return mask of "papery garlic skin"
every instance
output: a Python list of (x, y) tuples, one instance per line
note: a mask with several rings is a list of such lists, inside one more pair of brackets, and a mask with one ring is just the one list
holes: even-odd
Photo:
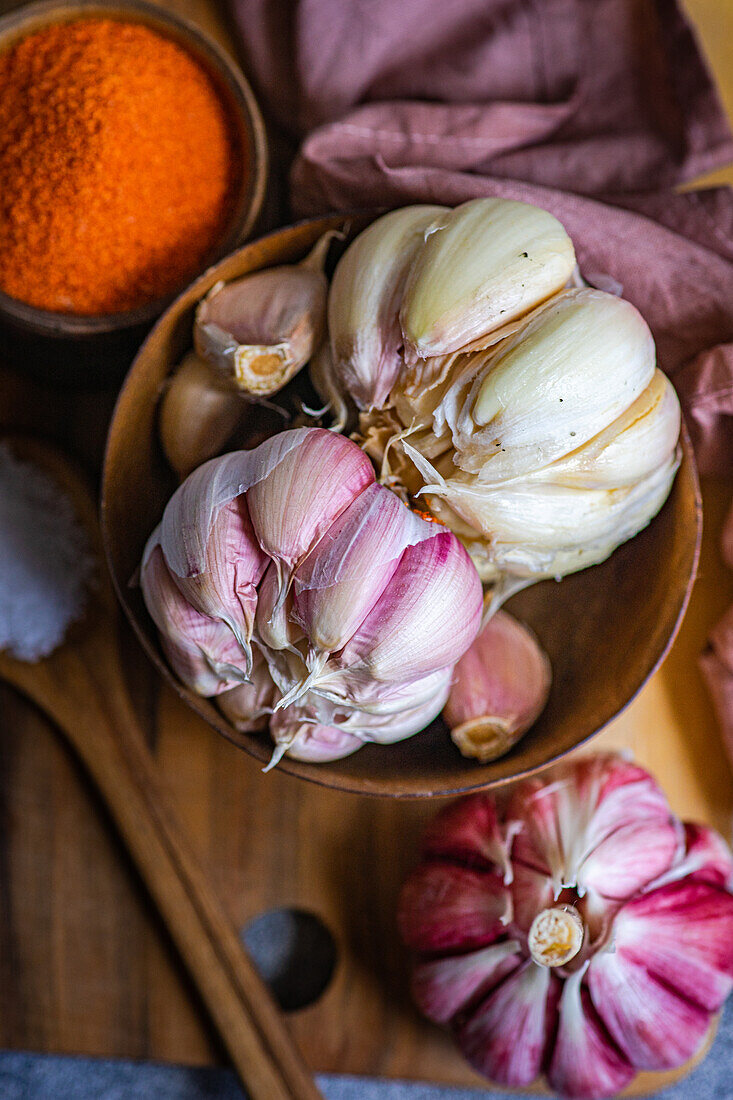
[(496, 759), (510, 750), (535, 721), (546, 704), (552, 679), (550, 662), (531, 631), (505, 612), (499, 610), (481, 630), (469, 648), (455, 666), (451, 690), (443, 715), (451, 730), (451, 737), (463, 755), (486, 762)]
[(267, 663), (259, 650), (255, 648), (249, 683), (241, 684), (218, 695), (216, 704), (239, 732), (253, 732), (267, 729), (278, 694), (274, 683), (270, 675)]
[(608, 1035), (583, 982), (584, 972), (578, 971), (567, 978), (564, 983), (558, 1009), (559, 1024), (553, 1050), (547, 1070), (547, 1079), (551, 1087), (569, 1098), (581, 1098), (585, 1100), (596, 1100), (616, 1093), (628, 1085), (635, 1075), (635, 1068), (617, 1048), (608, 1041)]
[[(733, 858), (723, 840), (709, 829), (681, 825), (649, 773), (617, 756), (603, 754), (565, 763), (516, 787), (508, 803), (488, 794), (470, 796), (442, 810), (430, 825), (423, 848), (424, 860), (405, 882), (397, 919), (404, 942), (417, 954), (412, 986), (417, 1004), (428, 1017), (453, 1029), (460, 1049), (479, 1072), (510, 1087), (526, 1086), (543, 1072), (553, 1090), (570, 1100), (597, 1100), (614, 1095), (641, 1069), (675, 1068), (695, 1054), (707, 1036), (713, 1017), (733, 988), (733, 894), (728, 887)], [(552, 949), (548, 961), (532, 945), (532, 930), (545, 913), (573, 913), (584, 933), (560, 966)]]
[(223, 694), (222, 710), (240, 731), (259, 729), (267, 716), (275, 745), (274, 763), (284, 753), (313, 761), (340, 758), (367, 742), (389, 744), (418, 733), (436, 717), (447, 700), (454, 665), (478, 631), (482, 608), (482, 586), (466, 551), (448, 530), (415, 514), (387, 489), (376, 483), (369, 459), (355, 442), (315, 427), (284, 432), (251, 451), (234, 452), (199, 466), (172, 496), (145, 549), (142, 568), (144, 598), (173, 665), (187, 684), (200, 693)]
[(325, 340), (312, 357), (309, 366), (309, 376), (315, 391), (324, 403), (323, 412), (329, 411), (331, 415), (330, 431), (343, 432), (348, 422), (353, 404), (351, 397), (338, 383), (329, 342)]
[[(451, 668), (446, 668), (414, 682), (387, 686), (355, 682), (350, 683), (345, 676), (339, 685), (347, 689), (339, 696), (336, 684), (329, 684), (330, 691), (317, 687), (309, 691), (292, 704), (281, 709), (275, 707), (269, 730), (275, 744), (274, 762), (286, 755), (294, 759), (312, 762), (332, 761), (348, 756), (367, 743), (389, 745), (410, 737), (424, 729), (438, 715), (446, 700), (451, 678)], [(287, 677), (281, 678), (284, 666), (281, 660), (272, 671), (281, 688), (287, 690)]]
[(329, 291), (328, 322), (334, 377), (339, 387), (350, 395), (360, 410), (382, 408), (403, 365), (401, 350), (403, 341), (399, 320), (399, 312), (408, 273), (433, 223), (448, 212), (445, 206), (416, 205), (395, 210), (379, 218), (355, 238), (337, 264)]
[(256, 540), (244, 497), (239, 497), (231, 501), (220, 509), (213, 522), (207, 542), (205, 566), (203, 572), (187, 577), (173, 576), (176, 585), (191, 605), (203, 614), (226, 623), (245, 652), (249, 652), (257, 603), (257, 587), (269, 562)]
[(560, 222), (547, 212), (529, 204), (494, 198), (482, 198), (467, 202), (450, 211), (433, 226), (412, 267), (399, 314), (409, 360), (452, 353), (518, 317), (563, 288), (576, 265), (572, 242)]
[(498, 1083), (512, 1087), (528, 1086), (537, 1076), (544, 1061), (549, 1024), (557, 994), (557, 981), (550, 971), (531, 962), (523, 962), (488, 994), (475, 1013), (459, 1027), (458, 1040), (463, 1053), (476, 1070)]
[(202, 614), (189, 604), (176, 585), (158, 544), (154, 541), (141, 567), (140, 583), (147, 608), (156, 625), (164, 651), (178, 677), (198, 694), (204, 696), (215, 696), (228, 689), (232, 684), (245, 682), (249, 675), (250, 657), (224, 622)]
[[(450, 669), (445, 669), (439, 678), (427, 676), (432, 690), (428, 697), (412, 706), (405, 699), (397, 701), (398, 692), (385, 695), (381, 707), (377, 701), (365, 710), (356, 703), (342, 703), (315, 691), (310, 692), (294, 704), (274, 713), (270, 725), (271, 734), (276, 746), (276, 755), (285, 754), (294, 759), (316, 761), (341, 759), (366, 744), (390, 745), (411, 737), (423, 730), (437, 717), (446, 700), (450, 679)], [(408, 687), (404, 693), (409, 696), (412, 690)]]
[[(614, 920), (613, 951), (596, 954), (588, 971), (588, 986), (604, 1024), (621, 1051), (636, 1067), (655, 1070), (673, 1068), (690, 1058), (701, 1045), (709, 1028), (711, 1013), (718, 1010), (733, 988), (733, 952), (730, 935), (733, 918), (733, 895), (707, 884), (682, 881), (656, 889), (631, 901)], [(658, 1033), (648, 1027), (650, 1016), (660, 1023)]]

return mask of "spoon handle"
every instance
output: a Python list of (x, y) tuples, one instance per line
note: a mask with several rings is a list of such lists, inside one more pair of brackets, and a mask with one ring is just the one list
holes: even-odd
[(20, 685), (62, 728), (94, 780), (187, 967), (252, 1100), (318, 1100), (322, 1097), (301, 1057), (281, 1015), (224, 912), (181, 827), (147, 746), (117, 664), (112, 661), (103, 680), (90, 674), (88, 661), (69, 656), (50, 678), (39, 673)]

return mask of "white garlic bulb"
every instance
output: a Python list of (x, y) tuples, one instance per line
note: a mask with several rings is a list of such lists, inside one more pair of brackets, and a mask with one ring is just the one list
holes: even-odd
[[(383, 403), (360, 403), (359, 441), (381, 470), (382, 481), (407, 498), (422, 495), (434, 515), (462, 539), (485, 582), (501, 582), (504, 592), (535, 579), (562, 576), (604, 560), (616, 547), (642, 529), (660, 509), (671, 488), (679, 460), (680, 407), (671, 384), (656, 367), (654, 341), (646, 323), (633, 305), (616, 295), (579, 285), (572, 242), (559, 222), (548, 213), (526, 204), (491, 198), (469, 202), (432, 219), (418, 248), (413, 241), (402, 259), (409, 268), (399, 313), (403, 339), (402, 364)], [(359, 253), (358, 238), (349, 251), (369, 262), (369, 250)], [(379, 238), (381, 218), (367, 232)], [(348, 386), (349, 370), (341, 369), (340, 384)], [(399, 268), (399, 258), (392, 256), (391, 269)]]

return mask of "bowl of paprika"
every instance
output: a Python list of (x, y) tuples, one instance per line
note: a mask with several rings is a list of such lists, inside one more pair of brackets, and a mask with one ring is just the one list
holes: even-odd
[(140, 0), (75, 0), (71, 3), (42, 0), (0, 18), (0, 320), (4, 329), (17, 336), (77, 340), (124, 332), (136, 339), (190, 280), (246, 238), (256, 221), (264, 195), (267, 161), (264, 125), (252, 91), (237, 65), (215, 42), (187, 21)]

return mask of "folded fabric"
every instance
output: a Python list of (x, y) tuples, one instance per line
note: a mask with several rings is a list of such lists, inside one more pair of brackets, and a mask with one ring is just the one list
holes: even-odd
[[(291, 171), (292, 208), (298, 216), (363, 207), (392, 207), (416, 201), (454, 204), (479, 195), (497, 195), (533, 202), (555, 213), (573, 238), (583, 272), (610, 274), (647, 319), (656, 338), (660, 364), (672, 377), (682, 398), (701, 473), (733, 473), (733, 194), (728, 187), (681, 193), (675, 188), (710, 169), (733, 162), (733, 138), (693, 32), (675, 0), (353, 0), (231, 0), (241, 33), (245, 62), (272, 117), (302, 144)], [(733, 726), (733, 687), (722, 706)], [(733, 670), (733, 639), (726, 659)]]

